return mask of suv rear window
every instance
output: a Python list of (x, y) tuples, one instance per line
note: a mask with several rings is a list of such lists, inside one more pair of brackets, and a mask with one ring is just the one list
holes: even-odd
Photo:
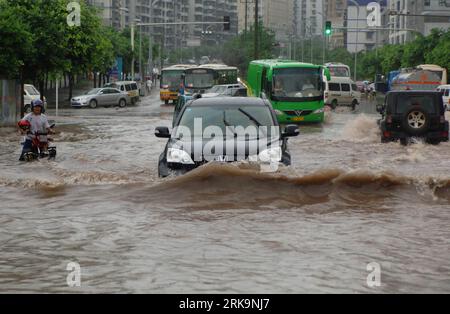
[(126, 91), (131, 91), (132, 90), (132, 86), (130, 85), (125, 85)]
[(340, 91), (340, 84), (334, 83), (329, 83), (329, 90), (332, 91)]
[(133, 90), (138, 90), (138, 87), (136, 83), (135, 83), (131, 84), (132, 91)]
[(404, 96), (398, 97), (398, 100), (396, 108), (396, 113), (401, 113), (399, 114), (405, 113), (410, 110), (412, 106), (417, 105), (425, 109), (429, 113), (437, 113), (437, 107), (436, 98), (432, 95), (424, 95), (420, 96)]

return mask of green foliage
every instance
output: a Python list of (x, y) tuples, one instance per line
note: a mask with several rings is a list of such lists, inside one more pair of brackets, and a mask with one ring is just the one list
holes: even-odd
[[(81, 25), (72, 27), (67, 24), (67, 5), (70, 0), (0, 0), (0, 75), (10, 78), (22, 77), (24, 81), (42, 81), (47, 77), (53, 78), (64, 73), (76, 74), (94, 71), (104, 73), (112, 66), (117, 56), (123, 56), (125, 69), (131, 71), (131, 61), (133, 56), (130, 41), (130, 30), (126, 29), (121, 33), (102, 25), (99, 11), (84, 1), (80, 1), (81, 11)], [(150, 43), (148, 38), (143, 38), (143, 59), (147, 60)], [(137, 29), (134, 57), (138, 60), (139, 50), (139, 34)], [(158, 47), (153, 47), (154, 58), (158, 56)]]

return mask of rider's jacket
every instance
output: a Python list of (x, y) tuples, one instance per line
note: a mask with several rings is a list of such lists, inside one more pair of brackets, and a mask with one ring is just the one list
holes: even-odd
[[(29, 135), (28, 133), (26, 138), (32, 140), (35, 136), (35, 134), (42, 133), (47, 134), (47, 129), (51, 127), (50, 126), (47, 118), (45, 114), (36, 115), (33, 113), (28, 113), (22, 120), (30, 121), (31, 126)], [(45, 142), (48, 138), (45, 136), (40, 136), (40, 138), (41, 142)]]

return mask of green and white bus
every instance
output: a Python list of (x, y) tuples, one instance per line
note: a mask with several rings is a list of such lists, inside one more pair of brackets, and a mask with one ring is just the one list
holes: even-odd
[(257, 61), (252, 61), (249, 66), (247, 83), (250, 91), (250, 96), (261, 97), (265, 97), (270, 100), (279, 120), (280, 124), (299, 123), (305, 122), (320, 123), (324, 121), (324, 79), (330, 80), (330, 71), (321, 65), (316, 65), (287, 60), (259, 60)]

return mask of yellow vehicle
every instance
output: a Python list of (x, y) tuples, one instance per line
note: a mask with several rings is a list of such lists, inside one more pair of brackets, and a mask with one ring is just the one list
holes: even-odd
[(184, 80), (185, 71), (188, 69), (194, 67), (191, 65), (185, 65), (182, 64), (178, 65), (174, 65), (170, 67), (165, 68), (161, 71), (160, 90), (160, 98), (165, 104), (169, 104), (170, 100), (175, 104), (178, 100), (178, 95), (181, 85)]

